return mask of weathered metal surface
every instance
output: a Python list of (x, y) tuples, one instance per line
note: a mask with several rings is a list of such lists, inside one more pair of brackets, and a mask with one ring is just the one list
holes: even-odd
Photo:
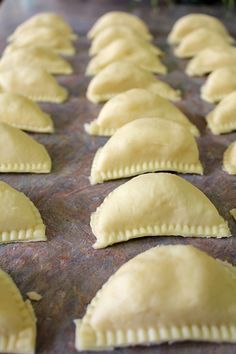
[[(77, 54), (69, 60), (73, 64), (75, 72), (70, 76), (59, 77), (59, 81), (69, 89), (70, 97), (64, 105), (47, 104), (41, 106), (52, 115), (57, 132), (51, 136), (35, 134), (35, 138), (46, 146), (53, 160), (53, 171), (50, 175), (1, 174), (0, 178), (29, 196), (39, 209), (47, 227), (48, 241), (43, 243), (13, 244), (0, 246), (0, 266), (10, 273), (24, 295), (32, 289), (43, 295), (43, 300), (34, 304), (38, 320), (37, 354), (75, 354), (73, 319), (82, 317), (88, 304), (105, 281), (125, 262), (139, 253), (156, 245), (174, 243), (190, 243), (208, 252), (212, 255), (236, 264), (235, 237), (227, 239), (201, 239), (174, 237), (149, 237), (115, 245), (103, 250), (93, 250), (92, 246), (94, 239), (89, 224), (90, 213), (99, 205), (107, 194), (124, 181), (108, 182), (102, 185), (90, 186), (88, 179), (91, 163), (96, 149), (104, 143), (107, 139), (88, 136), (82, 126), (96, 117), (99, 107), (88, 102), (85, 97), (86, 88), (89, 81), (83, 74), (88, 60), (89, 43), (85, 37), (86, 32), (101, 14), (112, 9), (130, 10), (130, 1), (104, 1), (50, 0), (46, 1), (6, 0), (0, 8), (0, 49), (5, 48), (5, 40), (18, 24), (35, 13), (48, 10), (62, 13), (80, 35), (80, 39), (76, 42)], [(174, 58), (171, 49), (166, 43), (166, 35), (177, 18), (187, 13), (199, 11), (212, 14), (221, 18), (235, 36), (236, 28), (233, 19), (235, 13), (228, 18), (220, 8), (173, 6), (151, 11), (150, 7), (138, 3), (132, 11), (144, 18), (155, 36), (155, 42), (168, 53), (163, 60), (171, 72), (162, 79), (183, 90), (183, 99), (178, 105), (200, 129), (202, 135), (198, 140), (201, 156), (205, 171), (205, 176), (183, 176), (207, 194), (230, 224), (232, 233), (236, 237), (236, 226), (228, 211), (236, 205), (236, 178), (222, 171), (222, 155), (229, 143), (236, 139), (236, 133), (215, 137), (206, 128), (203, 116), (213, 107), (199, 98), (199, 89), (204, 79), (192, 79), (186, 76), (183, 70), (187, 62)], [(236, 352), (236, 346), (227, 344), (182, 343), (170, 345), (165, 344), (148, 348), (136, 348), (116, 350), (116, 353), (201, 354), (232, 354)]]

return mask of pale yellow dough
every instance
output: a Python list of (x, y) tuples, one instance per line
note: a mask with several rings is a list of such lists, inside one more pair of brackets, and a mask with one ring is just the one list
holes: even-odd
[(124, 26), (118, 26), (114, 25), (107, 28), (100, 32), (92, 42), (91, 45), (89, 52), (90, 56), (96, 55), (97, 54), (102, 50), (109, 45), (114, 41), (118, 39), (124, 39), (128, 42), (130, 43), (137, 42), (148, 50), (152, 51), (154, 54), (158, 55), (162, 55), (164, 54), (162, 50), (139, 36), (136, 33), (132, 28)]
[(189, 245), (167, 245), (153, 248), (135, 257), (123, 265), (101, 288), (88, 306), (84, 317), (80, 320), (76, 320), (76, 339), (75, 343), (77, 350), (98, 350), (103, 351), (112, 349), (116, 347), (125, 347), (133, 345), (147, 345), (190, 340), (195, 341), (226, 342), (236, 342), (236, 272), (234, 267), (228, 263), (214, 258), (194, 247)]
[(176, 122), (168, 120), (156, 118), (141, 118), (133, 121), (119, 128), (103, 147), (98, 150), (93, 161), (90, 180), (91, 184), (101, 183), (107, 180), (117, 179), (141, 174), (146, 172), (163, 171), (174, 171), (182, 173), (194, 173), (203, 174), (203, 169), (199, 159), (199, 154), (197, 145), (193, 136), (186, 127)]
[(180, 91), (176, 90), (171, 87), (166, 83), (162, 81), (157, 79), (153, 74), (147, 71), (137, 67), (130, 63), (123, 61), (118, 61), (112, 64), (111, 64), (98, 73), (91, 81), (89, 84), (87, 92), (87, 98), (92, 102), (96, 103), (100, 102), (104, 102), (110, 99), (118, 94), (131, 89), (136, 88), (142, 88), (150, 90), (150, 91), (173, 101), (177, 101), (180, 100)]
[(223, 49), (221, 48), (208, 48), (201, 51), (189, 62), (186, 69), (186, 73), (190, 76), (203, 76), (219, 68), (226, 66), (236, 66), (236, 47), (228, 47)]
[(74, 39), (78, 36), (77, 35), (73, 33), (73, 31), (69, 24), (63, 19), (63, 17), (58, 15), (58, 14), (48, 12), (46, 13), (40, 13), (30, 18), (17, 27), (14, 33), (9, 38), (11, 41), (16, 39), (20, 37), (25, 31), (29, 30), (34, 31), (35, 29), (44, 27), (48, 28), (52, 28), (56, 30), (62, 34), (64, 36), (68, 36), (73, 39)]
[(5, 53), (5, 55), (1, 58), (0, 63), (0, 70), (5, 69), (10, 69), (16, 66), (21, 65), (30, 65), (37, 66), (53, 74), (71, 74), (73, 70), (70, 64), (53, 51), (48, 48), (42, 47), (30, 47), (26, 49), (21, 47), (14, 50), (10, 53)]
[(20, 130), (9, 125), (4, 123), (0, 123), (0, 172), (14, 172), (23, 173), (27, 172), (32, 173), (49, 173), (51, 170), (51, 160), (44, 146), (40, 144), (35, 140), (25, 133)]
[(211, 30), (224, 36), (228, 40), (232, 42), (234, 41), (227, 31), (222, 22), (215, 17), (204, 14), (198, 13), (193, 14), (189, 14), (178, 19), (175, 23), (168, 37), (168, 42), (171, 44), (177, 44), (181, 42), (188, 34), (200, 28), (206, 28)]
[(231, 143), (224, 153), (223, 162), (223, 169), (231, 175), (236, 175), (236, 141), (232, 142), (234, 143)]
[(0, 181), (0, 196), (1, 200), (0, 209), (0, 243), (44, 241), (46, 240), (45, 231), (45, 226), (37, 209), (31, 201), (22, 193), (14, 189), (6, 183)]
[(89, 124), (85, 124), (85, 129), (89, 134), (110, 136), (114, 134), (120, 127), (131, 121), (145, 117), (161, 118), (177, 122), (186, 126), (194, 136), (198, 136), (199, 132), (196, 126), (191, 123), (188, 119), (176, 106), (166, 99), (145, 89), (132, 89), (114, 97), (103, 106), (97, 118)]
[(86, 75), (92, 76), (97, 74), (103, 69), (109, 65), (115, 62), (123, 60), (139, 67), (148, 71), (161, 74), (164, 74), (168, 71), (165, 65), (161, 63), (160, 59), (154, 53), (149, 50), (144, 46), (138, 42), (129, 42), (125, 39), (117, 39), (109, 45), (102, 50), (94, 57), (90, 61), (87, 67), (86, 71)]
[(51, 27), (40, 27), (38, 28), (24, 30), (23, 34), (18, 37), (12, 42), (8, 46), (13, 48), (23, 46), (28, 47), (32, 47), (43, 46), (48, 48), (58, 53), (65, 55), (75, 55), (75, 48), (69, 38), (64, 36), (57, 30)]
[(212, 72), (208, 77), (205, 83), (201, 88), (201, 98), (206, 101), (212, 103), (219, 102), (234, 91), (236, 91), (236, 67), (230, 66), (231, 67), (226, 67), (220, 68)]
[(90, 224), (93, 232), (96, 238), (96, 243), (92, 246), (97, 249), (106, 247), (115, 243), (146, 236), (163, 236), (206, 237), (214, 237), (218, 238), (231, 236), (227, 223), (219, 214), (216, 208), (207, 197), (200, 190), (184, 179), (173, 174), (167, 173), (150, 173), (136, 177), (121, 185), (110, 193), (103, 202), (91, 216)]
[(225, 97), (207, 116), (206, 118), (208, 126), (212, 132), (214, 134), (219, 135), (217, 134), (229, 133), (235, 130), (236, 130), (236, 91), (235, 91)]
[(28, 298), (32, 301), (40, 301), (42, 299), (42, 295), (41, 295), (35, 291), (29, 291), (31, 292), (27, 292), (27, 294)]
[(31, 100), (23, 96), (15, 94), (9, 93), (0, 93), (0, 122), (4, 122), (10, 125), (23, 130), (27, 131), (43, 133), (51, 133), (54, 131), (54, 127), (53, 122), (49, 115), (43, 112), (37, 104)]
[(0, 323), (1, 327), (0, 336), (0, 353), (35, 354), (36, 330), (36, 318), (33, 309), (29, 300), (24, 301), (18, 289), (9, 275), (0, 269)]
[(53, 76), (43, 69), (36, 66), (30, 66), (24, 65), (8, 69), (4, 69), (0, 70), (0, 91), (11, 92), (11, 93), (20, 94), (29, 98), (35, 101), (42, 101), (59, 103), (64, 102), (67, 98), (68, 94), (67, 90), (63, 87), (59, 85)]
[(231, 208), (230, 213), (236, 222), (236, 208), (233, 209), (232, 210)]
[(221, 48), (223, 52), (226, 49), (230, 46), (229, 43), (224, 36), (207, 28), (201, 28), (196, 30), (185, 36), (179, 45), (174, 51), (175, 55), (180, 58), (187, 58), (196, 56), (201, 50), (208, 48), (216, 48), (214, 47)]
[(105, 29), (117, 25), (131, 28), (134, 32), (135, 31), (138, 36), (147, 40), (150, 40), (152, 37), (148, 30), (147, 26), (145, 24), (141, 19), (136, 16), (129, 13), (118, 11), (112, 11), (114, 12), (109, 12), (100, 17), (93, 26), (91, 30), (90, 30), (88, 34), (88, 38), (93, 39)]

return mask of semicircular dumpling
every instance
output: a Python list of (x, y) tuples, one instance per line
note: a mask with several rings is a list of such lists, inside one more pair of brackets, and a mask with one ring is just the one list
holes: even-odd
[(89, 134), (110, 136), (114, 134), (120, 127), (134, 120), (145, 117), (152, 118), (160, 118), (175, 121), (187, 127), (193, 135), (198, 136), (199, 132), (196, 126), (192, 124), (184, 114), (174, 105), (166, 99), (145, 89), (132, 89), (114, 97), (103, 106), (97, 118), (89, 124), (85, 124), (85, 129)]
[(157, 55), (153, 53), (140, 43), (135, 41), (129, 42), (124, 39), (117, 39), (110, 44), (106, 47), (98, 54), (90, 60), (86, 70), (86, 74), (91, 76), (95, 75), (103, 69), (114, 62), (123, 60), (138, 66), (148, 71), (156, 73), (165, 74), (167, 71), (166, 65), (162, 64)]
[(4, 122), (10, 125), (23, 130), (35, 132), (47, 133), (51, 133), (54, 131), (54, 127), (53, 122), (49, 115), (42, 111), (36, 103), (29, 99), (23, 96), (10, 93), (0, 93), (0, 122)]
[(40, 67), (53, 74), (71, 74), (73, 70), (70, 64), (53, 51), (48, 48), (42, 47), (31, 47), (26, 50), (22, 48), (15, 49), (12, 53), (8, 54), (7, 53), (1, 58), (0, 63), (0, 70), (5, 69), (9, 69), (16, 66), (21, 65), (31, 65)]
[(103, 202), (91, 216), (91, 220), (90, 224), (93, 232), (96, 238), (96, 243), (92, 246), (95, 248), (103, 248), (118, 242), (126, 241), (130, 239), (148, 236), (166, 236), (203, 237), (216, 237), (218, 238), (231, 236), (227, 223), (219, 214), (216, 208), (207, 197), (196, 187), (181, 177), (168, 173), (150, 173), (136, 177), (121, 185), (110, 193)]
[(0, 70), (0, 89), (5, 92), (9, 92), (22, 95), (27, 97), (35, 101), (42, 101), (60, 103), (65, 101), (68, 95), (68, 93), (66, 89), (58, 84), (54, 77), (45, 70), (36, 66), (17, 66), (13, 68), (5, 69)]
[(38, 28), (25, 30), (23, 34), (15, 39), (9, 46), (16, 47), (24, 46), (33, 47), (41, 46), (49, 48), (54, 51), (61, 54), (66, 55), (74, 55), (75, 51), (75, 48), (69, 38), (65, 38), (62, 34), (55, 29), (50, 27), (42, 27)]
[(22, 131), (9, 125), (4, 123), (0, 123), (0, 172), (14, 172), (23, 173), (27, 172), (32, 173), (49, 173), (51, 170), (51, 160), (44, 146), (38, 142)]
[(231, 175), (236, 175), (236, 141), (232, 143), (231, 143), (224, 153), (223, 162), (223, 166), (225, 171), (229, 173)]
[(26, 30), (31, 30), (33, 31), (38, 28), (43, 27), (48, 27), (53, 28), (62, 33), (64, 37), (65, 36), (68, 36), (73, 39), (77, 37), (70, 26), (63, 18), (64, 17), (57, 15), (59, 14), (51, 13), (40, 13), (34, 16), (33, 16), (18, 26), (14, 32), (8, 39), (9, 40), (14, 40), (18, 37), (22, 35), (22, 33)]
[(178, 19), (175, 23), (168, 37), (168, 42), (171, 44), (177, 44), (181, 42), (185, 36), (199, 28), (206, 28), (218, 33), (219, 33), (225, 37), (230, 41), (233, 42), (233, 38), (231, 38), (228, 32), (221, 21), (215, 17), (204, 14), (194, 13), (196, 14), (189, 14)]
[(141, 174), (146, 172), (163, 171), (174, 171), (182, 173), (194, 173), (203, 174), (202, 166), (199, 160), (199, 154), (197, 145), (193, 136), (186, 127), (176, 122), (168, 120), (156, 118), (142, 118), (131, 122), (118, 129), (105, 145), (96, 152), (92, 166), (90, 180), (92, 184), (101, 183), (107, 180), (117, 179)]
[(171, 100), (176, 101), (180, 99), (180, 91), (176, 90), (171, 87), (166, 83), (162, 81), (157, 79), (153, 74), (147, 71), (137, 67), (130, 63), (123, 61), (118, 61), (112, 64), (111, 64), (105, 68), (94, 77), (89, 84), (87, 92), (87, 97), (90, 101), (95, 103), (100, 102), (106, 101), (120, 93), (135, 88), (144, 88), (149, 90), (161, 96)]
[(1, 200), (0, 209), (0, 243), (23, 242), (42, 241), (46, 240), (45, 231), (45, 225), (44, 225), (39, 212), (32, 202), (22, 193), (14, 189), (7, 184), (0, 181), (0, 196)]
[(233, 131), (236, 130), (236, 91), (234, 91), (223, 99), (206, 117), (207, 122), (208, 126), (212, 132), (212, 133), (217, 135), (219, 134), (228, 133)]
[(211, 72), (219, 68), (226, 66), (236, 66), (236, 47), (228, 47), (223, 49), (221, 48), (208, 48), (201, 51), (189, 62), (186, 69), (186, 73), (190, 76), (202, 76)]
[(186, 36), (184, 38), (179, 45), (174, 51), (175, 55), (180, 58), (186, 58), (195, 56), (204, 49), (217, 47), (222, 49), (222, 52), (226, 47), (226, 49), (230, 46), (225, 37), (218, 33), (210, 30), (206, 28), (201, 28), (192, 32)]
[(33, 308), (29, 300), (24, 301), (17, 287), (9, 275), (0, 268), (0, 324), (1, 328), (0, 335), (0, 353), (10, 353), (33, 354), (35, 353), (36, 331), (36, 319)]
[(236, 91), (236, 67), (230, 66), (231, 67), (226, 67), (220, 68), (212, 72), (208, 77), (205, 83), (201, 88), (201, 98), (206, 101), (212, 103), (221, 101), (223, 99), (234, 91)]
[(113, 11), (105, 14), (98, 19), (91, 29), (88, 34), (88, 38), (92, 39), (96, 37), (101, 31), (105, 29), (114, 26), (112, 25), (126, 26), (133, 29), (136, 33), (136, 34), (142, 38), (149, 40), (153, 37), (151, 35), (149, 32), (147, 27), (143, 21), (138, 17), (134, 15), (130, 14), (126, 12), (117, 11)]
[(136, 33), (131, 27), (115, 25), (110, 27), (106, 28), (100, 32), (92, 42), (91, 45), (89, 52), (90, 56), (92, 56), (97, 54), (106, 47), (114, 41), (118, 39), (124, 39), (130, 43), (134, 42), (138, 42), (146, 48), (154, 53), (154, 54), (159, 55), (163, 55), (163, 54), (162, 50), (157, 47), (139, 36)]
[(104, 352), (115, 347), (124, 347), (138, 345), (160, 344), (164, 342), (170, 343), (189, 340), (196, 341), (227, 342), (236, 342), (236, 270), (231, 264), (212, 257), (206, 253), (190, 245), (168, 245), (152, 248), (142, 253), (125, 263), (110, 278), (97, 293), (89, 305), (83, 319), (75, 321), (76, 327), (76, 347), (79, 351), (94, 350), (99, 350)]

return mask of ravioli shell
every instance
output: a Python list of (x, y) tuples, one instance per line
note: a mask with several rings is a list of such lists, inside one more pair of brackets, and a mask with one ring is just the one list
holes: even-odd
[(9, 46), (18, 47), (24, 46), (27, 47), (34, 47), (41, 46), (46, 47), (58, 53), (65, 55), (75, 55), (75, 48), (69, 38), (65, 38), (62, 34), (53, 28), (49, 27), (39, 27), (41, 28), (33, 29), (33, 31), (30, 27), (27, 31), (25, 30), (23, 35), (16, 38)]
[(93, 58), (90, 61), (88, 65), (86, 70), (86, 74), (91, 76), (95, 75), (103, 69), (114, 62), (124, 60), (128, 62), (138, 66), (148, 71), (156, 73), (164, 74), (168, 71), (165, 65), (161, 63), (160, 59), (153, 53), (140, 43), (133, 41), (131, 43), (124, 39), (118, 39), (114, 41)]
[(117, 179), (141, 174), (146, 172), (163, 171), (174, 171), (184, 173), (194, 173), (203, 174), (203, 169), (199, 159), (199, 154), (197, 145), (193, 136), (186, 127), (178, 123), (172, 121), (156, 118), (142, 118), (131, 122), (118, 129), (105, 145), (97, 151), (92, 166), (90, 178), (91, 184), (101, 183), (107, 180)]
[(0, 270), (0, 317), (1, 321), (0, 342), (0, 353), (10, 353), (33, 354), (35, 353), (36, 332), (36, 319), (33, 308), (29, 300), (24, 301), (18, 289), (10, 276), (1, 269)]
[(0, 123), (0, 172), (15, 172), (23, 173), (27, 172), (32, 173), (46, 173), (50, 172), (51, 168), (51, 160), (44, 146), (40, 144), (35, 140), (25, 133), (20, 130), (9, 125), (4, 123)]
[(180, 91), (176, 90), (171, 87), (166, 83), (160, 80), (157, 80), (155, 76), (151, 73), (147, 71), (137, 67), (129, 62), (122, 61), (118, 61), (112, 64), (111, 64), (98, 73), (91, 81), (88, 86), (87, 95), (88, 100), (95, 103), (102, 102), (106, 101), (120, 93), (135, 88), (142, 88), (147, 89), (161, 96), (174, 101), (178, 101), (180, 98)]
[(200, 28), (206, 28), (218, 33), (224, 36), (228, 40), (231, 42), (235, 41), (231, 37), (221, 21), (214, 17), (205, 14), (197, 13), (194, 14), (189, 14), (180, 18), (175, 23), (168, 37), (168, 42), (171, 44), (177, 44), (181, 42), (188, 34)]
[(97, 249), (106, 247), (115, 243), (126, 241), (130, 239), (148, 236), (166, 236), (201, 237), (216, 237), (218, 238), (231, 236), (227, 223), (219, 214), (216, 208), (207, 197), (200, 190), (184, 179), (173, 174), (167, 173), (150, 173), (136, 177), (129, 181), (121, 185), (110, 193), (103, 202), (91, 216), (90, 224), (93, 232), (96, 238), (96, 243), (92, 246)]
[(189, 62), (186, 69), (186, 73), (190, 76), (202, 76), (211, 72), (219, 68), (226, 66), (236, 66), (236, 47), (230, 47), (224, 49), (220, 48), (208, 48), (201, 51)]
[(212, 133), (217, 135), (219, 134), (228, 133), (232, 131), (236, 130), (236, 91), (235, 91), (225, 97), (212, 111), (208, 114), (206, 118), (208, 126), (211, 129)]
[(45, 231), (45, 226), (37, 209), (31, 201), (22, 193), (14, 189), (7, 184), (0, 181), (0, 195), (1, 199), (0, 210), (0, 243), (20, 242), (33, 241), (42, 241), (46, 240)]
[(196, 126), (191, 123), (188, 119), (179, 109), (166, 99), (145, 89), (132, 89), (114, 97), (103, 106), (97, 118), (89, 124), (85, 124), (85, 129), (89, 134), (110, 136), (114, 134), (120, 127), (134, 120), (139, 119), (144, 117), (155, 118), (157, 117), (177, 122), (184, 125), (194, 136), (199, 136), (199, 132)]
[(224, 170), (230, 174), (231, 175), (236, 175), (236, 141), (235, 141), (229, 145), (224, 154), (223, 161)]
[(4, 122), (12, 126), (23, 130), (42, 133), (51, 133), (54, 131), (54, 127), (53, 122), (48, 114), (44, 113), (36, 103), (29, 99), (23, 96), (10, 93), (0, 93), (0, 122)]
[(59, 85), (53, 76), (43, 69), (36, 66), (28, 66), (19, 66), (9, 69), (4, 69), (0, 70), (0, 89), (5, 92), (9, 92), (22, 95), (27, 97), (35, 101), (50, 102), (60, 103), (65, 101), (68, 95), (68, 93), (66, 89)]
[(26, 50), (25, 49), (19, 48), (15, 50), (11, 53), (6, 54), (1, 58), (0, 63), (0, 70), (5, 69), (10, 69), (13, 67), (20, 65), (30, 65), (37, 66), (44, 69), (50, 73), (55, 74), (71, 74), (73, 70), (72, 69), (71, 65), (57, 54), (48, 48), (42, 47), (33, 47)]
[(212, 72), (208, 77), (205, 83), (201, 88), (201, 98), (206, 101), (212, 103), (221, 101), (223, 99), (234, 91), (236, 91), (236, 68), (232, 66), (228, 67), (226, 67), (220, 68)]
[(102, 50), (109, 45), (114, 41), (118, 39), (124, 39), (128, 42), (130, 43), (137, 42), (148, 50), (152, 51), (154, 54), (158, 55), (162, 55), (164, 54), (162, 50), (139, 36), (136, 33), (132, 28), (124, 26), (120, 26), (114, 25), (113, 26), (106, 28), (100, 32), (92, 42), (91, 45), (89, 52), (90, 56), (96, 55), (97, 54)]
[(141, 19), (134, 15), (126, 12), (118, 11), (113, 11), (105, 14), (98, 19), (91, 29), (88, 34), (88, 38), (93, 39), (103, 30), (107, 28), (109, 28), (115, 25), (124, 26), (124, 27), (128, 27), (134, 30), (138, 36), (147, 40), (150, 40), (152, 37), (147, 27), (143, 21)]
[(236, 274), (235, 267), (228, 263), (214, 258), (202, 251), (190, 245), (168, 245), (152, 248), (142, 253), (127, 262), (116, 271), (97, 293), (89, 305), (83, 319), (75, 321), (76, 325), (76, 347), (78, 351), (89, 350), (110, 350), (116, 347), (125, 347), (133, 345), (147, 345), (190, 340), (195, 341), (226, 342), (236, 342)]
[(60, 32), (64, 36), (68, 36), (74, 40), (77, 36), (73, 31), (69, 24), (60, 16), (57, 14), (48, 12), (46, 13), (40, 13), (34, 16), (33, 16), (18, 26), (13, 34), (7, 39), (12, 41), (13, 40), (17, 39), (17, 37), (22, 36), (22, 33), (27, 30), (31, 30), (33, 31), (38, 28), (45, 27), (49, 27), (54, 29)]
[(210, 30), (206, 28), (201, 28), (192, 32), (186, 36), (184, 38), (179, 45), (174, 51), (175, 55), (180, 58), (187, 58), (195, 56), (202, 50), (208, 48), (212, 48), (216, 47), (221, 48), (222, 52), (230, 46), (225, 37), (218, 33)]

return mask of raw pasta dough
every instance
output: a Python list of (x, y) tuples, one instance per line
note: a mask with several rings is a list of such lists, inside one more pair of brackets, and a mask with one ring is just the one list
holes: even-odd
[(223, 166), (225, 171), (227, 172), (231, 175), (236, 175), (236, 141), (235, 141), (229, 145), (224, 154), (223, 161)]
[(122, 61), (118, 61), (112, 64), (111, 64), (104, 69), (100, 72), (93, 78), (89, 84), (87, 92), (87, 97), (90, 101), (95, 103), (100, 102), (106, 101), (120, 93), (135, 88), (144, 88), (149, 90), (161, 96), (174, 101), (178, 101), (180, 98), (180, 91), (174, 89), (164, 82), (156, 79), (154, 75), (147, 71), (137, 67), (130, 63)]
[(146, 345), (189, 340), (219, 342), (236, 342), (236, 274), (235, 267), (226, 262), (214, 258), (194, 247), (189, 245), (167, 245), (153, 248), (134, 257), (118, 269), (98, 292), (89, 305), (83, 319), (75, 321), (76, 327), (76, 347), (79, 351), (88, 350), (99, 350), (103, 352), (118, 347), (126, 347), (132, 345)]
[(40, 144), (35, 140), (25, 133), (20, 130), (9, 125), (4, 123), (0, 123), (0, 172), (14, 172), (23, 173), (27, 172), (32, 173), (49, 173), (51, 170), (51, 160), (44, 146)]
[(45, 232), (45, 226), (37, 209), (31, 201), (22, 193), (14, 189), (7, 184), (0, 181), (0, 196), (1, 200), (0, 209), (0, 243), (43, 241), (47, 240), (46, 239)]
[(28, 47), (26, 51), (24, 47), (23, 48), (19, 47), (20, 48), (16, 49), (9, 53), (5, 53), (5, 54), (0, 61), (0, 70), (4, 69), (10, 69), (16, 66), (21, 65), (30, 65), (37, 66), (53, 74), (71, 74), (73, 70), (72, 69), (71, 65), (57, 54), (48, 48), (42, 47)]
[(36, 318), (33, 309), (29, 300), (24, 301), (18, 289), (9, 275), (0, 268), (0, 316), (1, 320), (0, 343), (0, 353), (33, 354), (35, 353), (36, 331)]
[(89, 134), (101, 135), (105, 135), (109, 136), (114, 134), (116, 130), (128, 122), (145, 117), (163, 118), (168, 120), (172, 120), (184, 125), (190, 130), (193, 135), (198, 136), (199, 132), (196, 126), (191, 123), (188, 119), (176, 106), (166, 99), (145, 89), (132, 89), (114, 97), (105, 104), (101, 110), (97, 118), (89, 124), (84, 125), (86, 130)]
[(118, 26), (114, 25), (112, 26), (107, 28), (100, 32), (92, 42), (91, 45), (89, 52), (90, 56), (96, 55), (97, 54), (102, 50), (112, 43), (114, 41), (118, 39), (124, 39), (129, 43), (138, 42), (138, 43), (154, 53), (154, 54), (158, 55), (162, 55), (164, 54), (162, 50), (139, 36), (136, 33), (132, 28), (124, 26)]
[(199, 160), (199, 154), (197, 145), (193, 136), (186, 127), (178, 123), (164, 119), (154, 118), (142, 118), (131, 122), (118, 129), (105, 145), (97, 151), (92, 166), (90, 180), (92, 184), (101, 183), (107, 180), (117, 179), (155, 171), (174, 171), (184, 173), (194, 173), (203, 174), (202, 166)]
[(5, 70), (6, 69), (0, 70), (0, 91), (11, 92), (11, 93), (20, 94), (29, 98), (35, 101), (42, 101), (59, 103), (63, 102), (67, 99), (68, 93), (66, 89), (59, 85), (53, 76), (43, 69), (36, 66), (17, 66), (17, 67)]
[(187, 35), (181, 42), (174, 52), (177, 57), (182, 58), (186, 58), (195, 56), (204, 49), (208, 48), (212, 48), (216, 47), (221, 49), (223, 51), (229, 47), (229, 43), (227, 41), (225, 37), (218, 33), (210, 30), (206, 28), (202, 28), (194, 31)]
[(212, 103), (221, 101), (221, 100), (234, 91), (236, 91), (236, 68), (234, 67), (224, 67), (216, 70), (211, 73), (208, 77), (204, 85), (202, 86), (201, 91), (201, 95), (202, 99), (208, 102)]
[(226, 29), (222, 23), (215, 17), (204, 14), (200, 14), (196, 13), (197, 14), (190, 14), (182, 17), (176, 21), (168, 37), (168, 42), (171, 44), (177, 44), (181, 42), (187, 35), (200, 28), (206, 28), (211, 30), (222, 35), (231, 42), (233, 42), (233, 40), (229, 35)]
[(148, 30), (148, 29), (144, 22), (136, 16), (133, 15), (125, 12), (117, 11), (112, 11), (114, 12), (109, 12), (100, 17), (93, 26), (91, 30), (90, 30), (88, 34), (88, 38), (93, 39), (99, 34), (100, 34), (102, 30), (112, 27), (113, 25), (126, 26), (134, 30), (138, 36), (145, 39), (150, 40), (152, 37)]
[(101, 51), (98, 55), (91, 59), (88, 65), (86, 70), (86, 74), (91, 76), (95, 75), (103, 69), (114, 62), (123, 60), (140, 67), (148, 71), (156, 73), (164, 74), (167, 72), (167, 68), (153, 52), (149, 50), (143, 45), (138, 42), (133, 41), (131, 43), (124, 39), (117, 39)]
[(228, 133), (232, 131), (236, 130), (236, 91), (235, 91), (225, 97), (207, 116), (206, 118), (208, 126), (211, 129), (212, 133), (217, 135), (219, 134)]

